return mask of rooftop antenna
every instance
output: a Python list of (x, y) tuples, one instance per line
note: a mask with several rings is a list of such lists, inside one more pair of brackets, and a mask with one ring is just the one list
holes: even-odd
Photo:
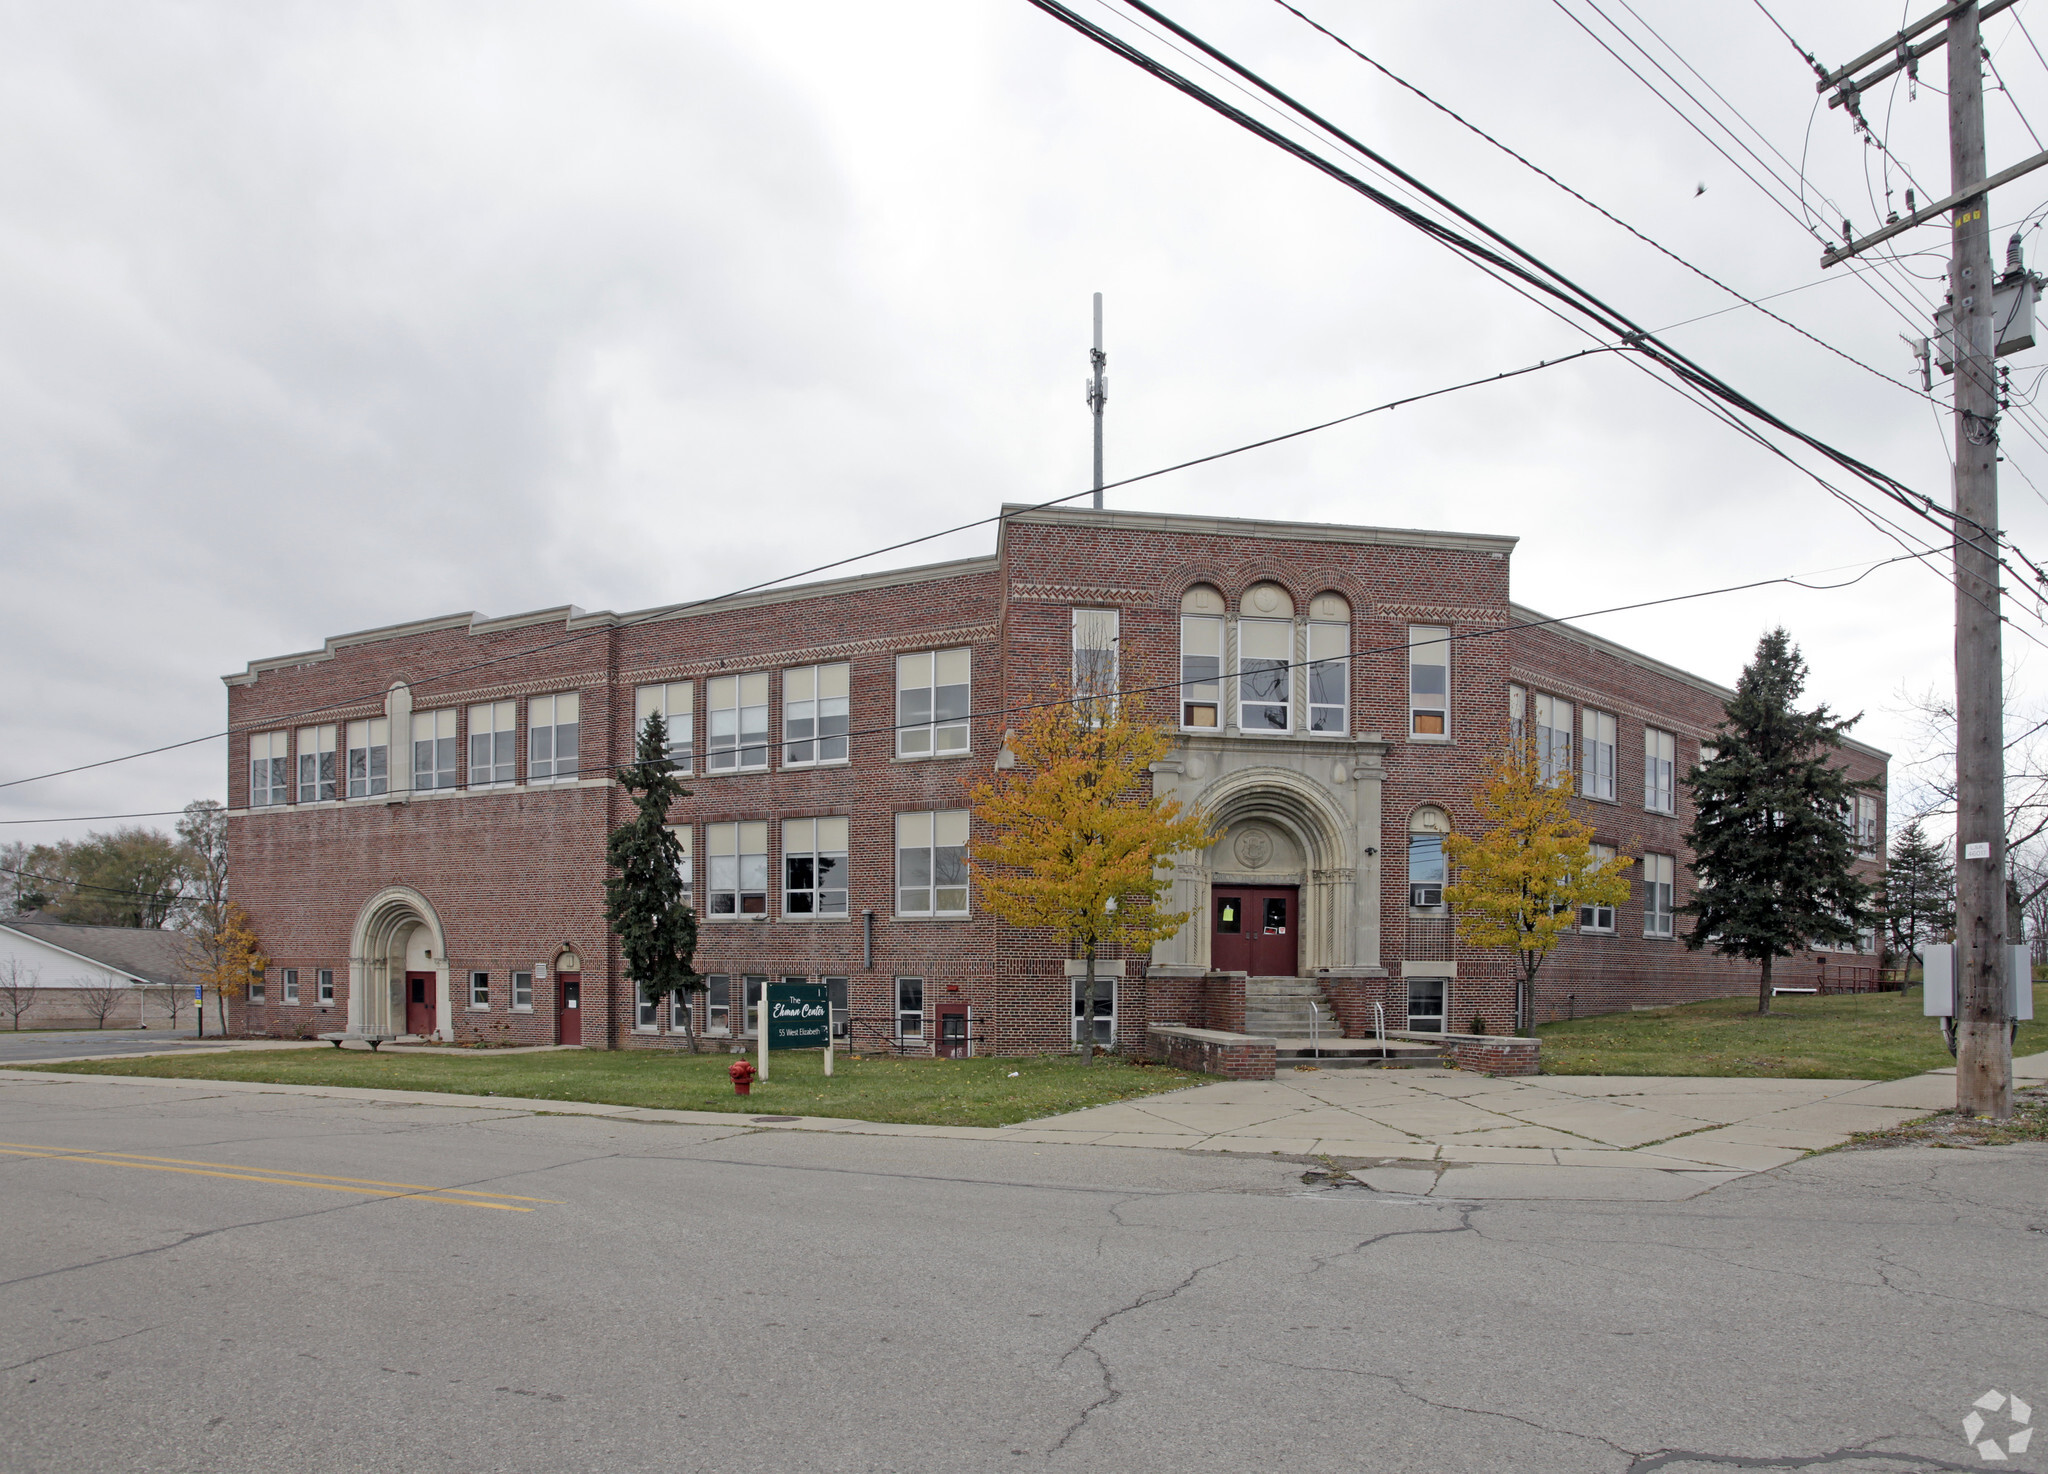
[(1093, 509), (1103, 510), (1103, 412), (1107, 397), (1106, 360), (1103, 344), (1102, 293), (1093, 294), (1093, 346), (1091, 352), (1092, 374), (1087, 384), (1086, 399), (1093, 417)]

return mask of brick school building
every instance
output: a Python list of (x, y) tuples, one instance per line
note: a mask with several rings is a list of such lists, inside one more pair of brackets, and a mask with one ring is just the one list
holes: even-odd
[[(330, 638), (320, 650), (253, 661), (229, 686), (231, 867), (272, 967), (238, 1010), (241, 1030), (284, 1036), (347, 1029), (486, 1043), (670, 1047), (683, 1001), (639, 999), (602, 916), (605, 836), (632, 811), (612, 772), (631, 759), (638, 724), (659, 710), (692, 793), (671, 814), (700, 920), (696, 1027), (729, 1041), (751, 1030), (746, 1004), (766, 979), (824, 980), (853, 1047), (1024, 1054), (1072, 1046), (1078, 1030), (1072, 959), (1048, 936), (1012, 930), (976, 905), (967, 788), (1005, 761), (1005, 713), (1105, 674), (1178, 734), (1153, 783), (1213, 815), (1215, 842), (1176, 861), (1172, 896), (1191, 921), (1147, 956), (1110, 957), (1100, 1040), (1138, 1048), (1150, 1022), (1240, 1030), (1265, 989), (1315, 997), (1355, 1035), (1373, 1022), (1444, 1032), (1511, 1032), (1521, 1021), (1509, 959), (1461, 944), (1442, 900), (1444, 834), (1476, 826), (1471, 796), (1511, 733), (1525, 730), (1578, 785), (1574, 806), (1603, 847), (1631, 857), (1629, 901), (1587, 913), (1546, 965), (1533, 1006), (1537, 1020), (1734, 993), (1754, 985), (1754, 968), (1683, 948), (1676, 909), (1691, 893), (1684, 777), (1720, 718), (1729, 689), (1513, 603), (1512, 537), (1124, 512), (1008, 508), (995, 555), (625, 615), (558, 608), (503, 618), (456, 614)], [(1885, 847), (1882, 800), (1867, 797), (1853, 818), (1873, 878)], [(1871, 943), (1854, 953), (1796, 959), (1780, 971), (1875, 969)], [(1853, 744), (1843, 758), (1855, 776), (1884, 779), (1886, 754)]]

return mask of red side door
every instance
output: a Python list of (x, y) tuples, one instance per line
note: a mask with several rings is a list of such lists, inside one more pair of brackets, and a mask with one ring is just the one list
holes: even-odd
[(1212, 949), (1211, 966), (1214, 970), (1251, 972), (1251, 937), (1246, 919), (1248, 898), (1254, 893), (1243, 887), (1217, 888), (1212, 895)]
[(557, 978), (558, 1012), (558, 1043), (566, 1045), (581, 1045), (580, 973), (558, 973)]
[(966, 1059), (968, 1051), (968, 1020), (965, 1010), (952, 1011), (941, 1011), (939, 1018), (939, 1035), (937, 1051), (940, 1058)]
[(423, 1036), (432, 1034), (437, 1026), (437, 999), (436, 974), (410, 971), (406, 976), (406, 1033)]

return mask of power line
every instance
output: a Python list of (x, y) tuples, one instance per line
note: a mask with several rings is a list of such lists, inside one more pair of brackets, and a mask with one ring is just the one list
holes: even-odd
[[(518, 651), (433, 672), (412, 682), (413, 689), (577, 642), (615, 629), (630, 627), (772, 587), (944, 537), (1094, 495), (1091, 488), (908, 539), (713, 596), (660, 607), (612, 625), (597, 626)], [(1377, 414), (1469, 389), (1498, 383), (1608, 352), (1624, 351), (1618, 346), (1603, 344), (1502, 372), (1414, 393), (1327, 420), (1105, 484), (1104, 490), (1127, 486), (1299, 438)], [(106, 759), (0, 783), (0, 790), (104, 767), (228, 737), (237, 732), (271, 728), (346, 708), (385, 694), (382, 686), (365, 687), (351, 696), (312, 707), (272, 715), (259, 722), (230, 725), (227, 729)]]
[[(1830, 592), (1853, 586), (1880, 568), (1939, 555), (1940, 549), (1928, 549), (1866, 562), (1840, 565), (1803, 574), (1783, 575), (1627, 603), (1570, 615), (1521, 620), (1445, 634), (1444, 644), (1491, 638), (1622, 613), (1785, 584), (1816, 592)], [(1059, 707), (1070, 707), (1096, 698), (1085, 694), (972, 710), (960, 720), (981, 722)], [(1327, 656), (1274, 664), (1274, 669), (1297, 670), (1341, 661), (1347, 663), (1376, 655), (1405, 653), (1410, 647), (1405, 635), (1401, 640), (1378, 645), (1349, 647), (1342, 656)], [(1120, 686), (1114, 693), (1118, 700), (1201, 684), (1178, 678), (1139, 686)], [(903, 729), (903, 723), (892, 722), (831, 735), (850, 738), (894, 733)], [(577, 776), (614, 773), (637, 764), (637, 759), (628, 762), (579, 767)], [(55, 823), (88, 822), (94, 818), (142, 817), (146, 815), (120, 815), (0, 821), (4, 823)], [(1858, 569), (1852, 578), (1826, 583), (1809, 582), (1822, 574)], [(787, 746), (786, 740), (743, 745), (751, 747)], [(694, 779), (724, 776), (720, 773), (703, 772), (686, 775)], [(759, 770), (734, 769), (735, 776)], [(269, 805), (264, 808), (290, 808), (296, 805)]]

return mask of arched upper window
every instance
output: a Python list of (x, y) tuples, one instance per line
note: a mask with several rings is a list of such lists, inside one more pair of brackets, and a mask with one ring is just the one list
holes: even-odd
[(1351, 647), (1351, 607), (1344, 595), (1326, 591), (1311, 599), (1307, 634), (1309, 731), (1341, 733), (1348, 729), (1349, 691), (1349, 659)]
[(1286, 732), (1292, 727), (1293, 667), (1296, 659), (1294, 601), (1285, 589), (1275, 583), (1263, 582), (1252, 585), (1241, 598), (1238, 625), (1238, 725), (1245, 732)]
[(1181, 725), (1186, 728), (1217, 728), (1220, 722), (1225, 602), (1221, 592), (1209, 584), (1197, 584), (1186, 591), (1181, 598)]
[(1433, 805), (1426, 805), (1417, 809), (1411, 817), (1407, 849), (1409, 902), (1411, 908), (1435, 911), (1443, 907), (1443, 889), (1447, 879), (1447, 865), (1443, 845), (1444, 836), (1451, 831), (1451, 823), (1446, 811)]

